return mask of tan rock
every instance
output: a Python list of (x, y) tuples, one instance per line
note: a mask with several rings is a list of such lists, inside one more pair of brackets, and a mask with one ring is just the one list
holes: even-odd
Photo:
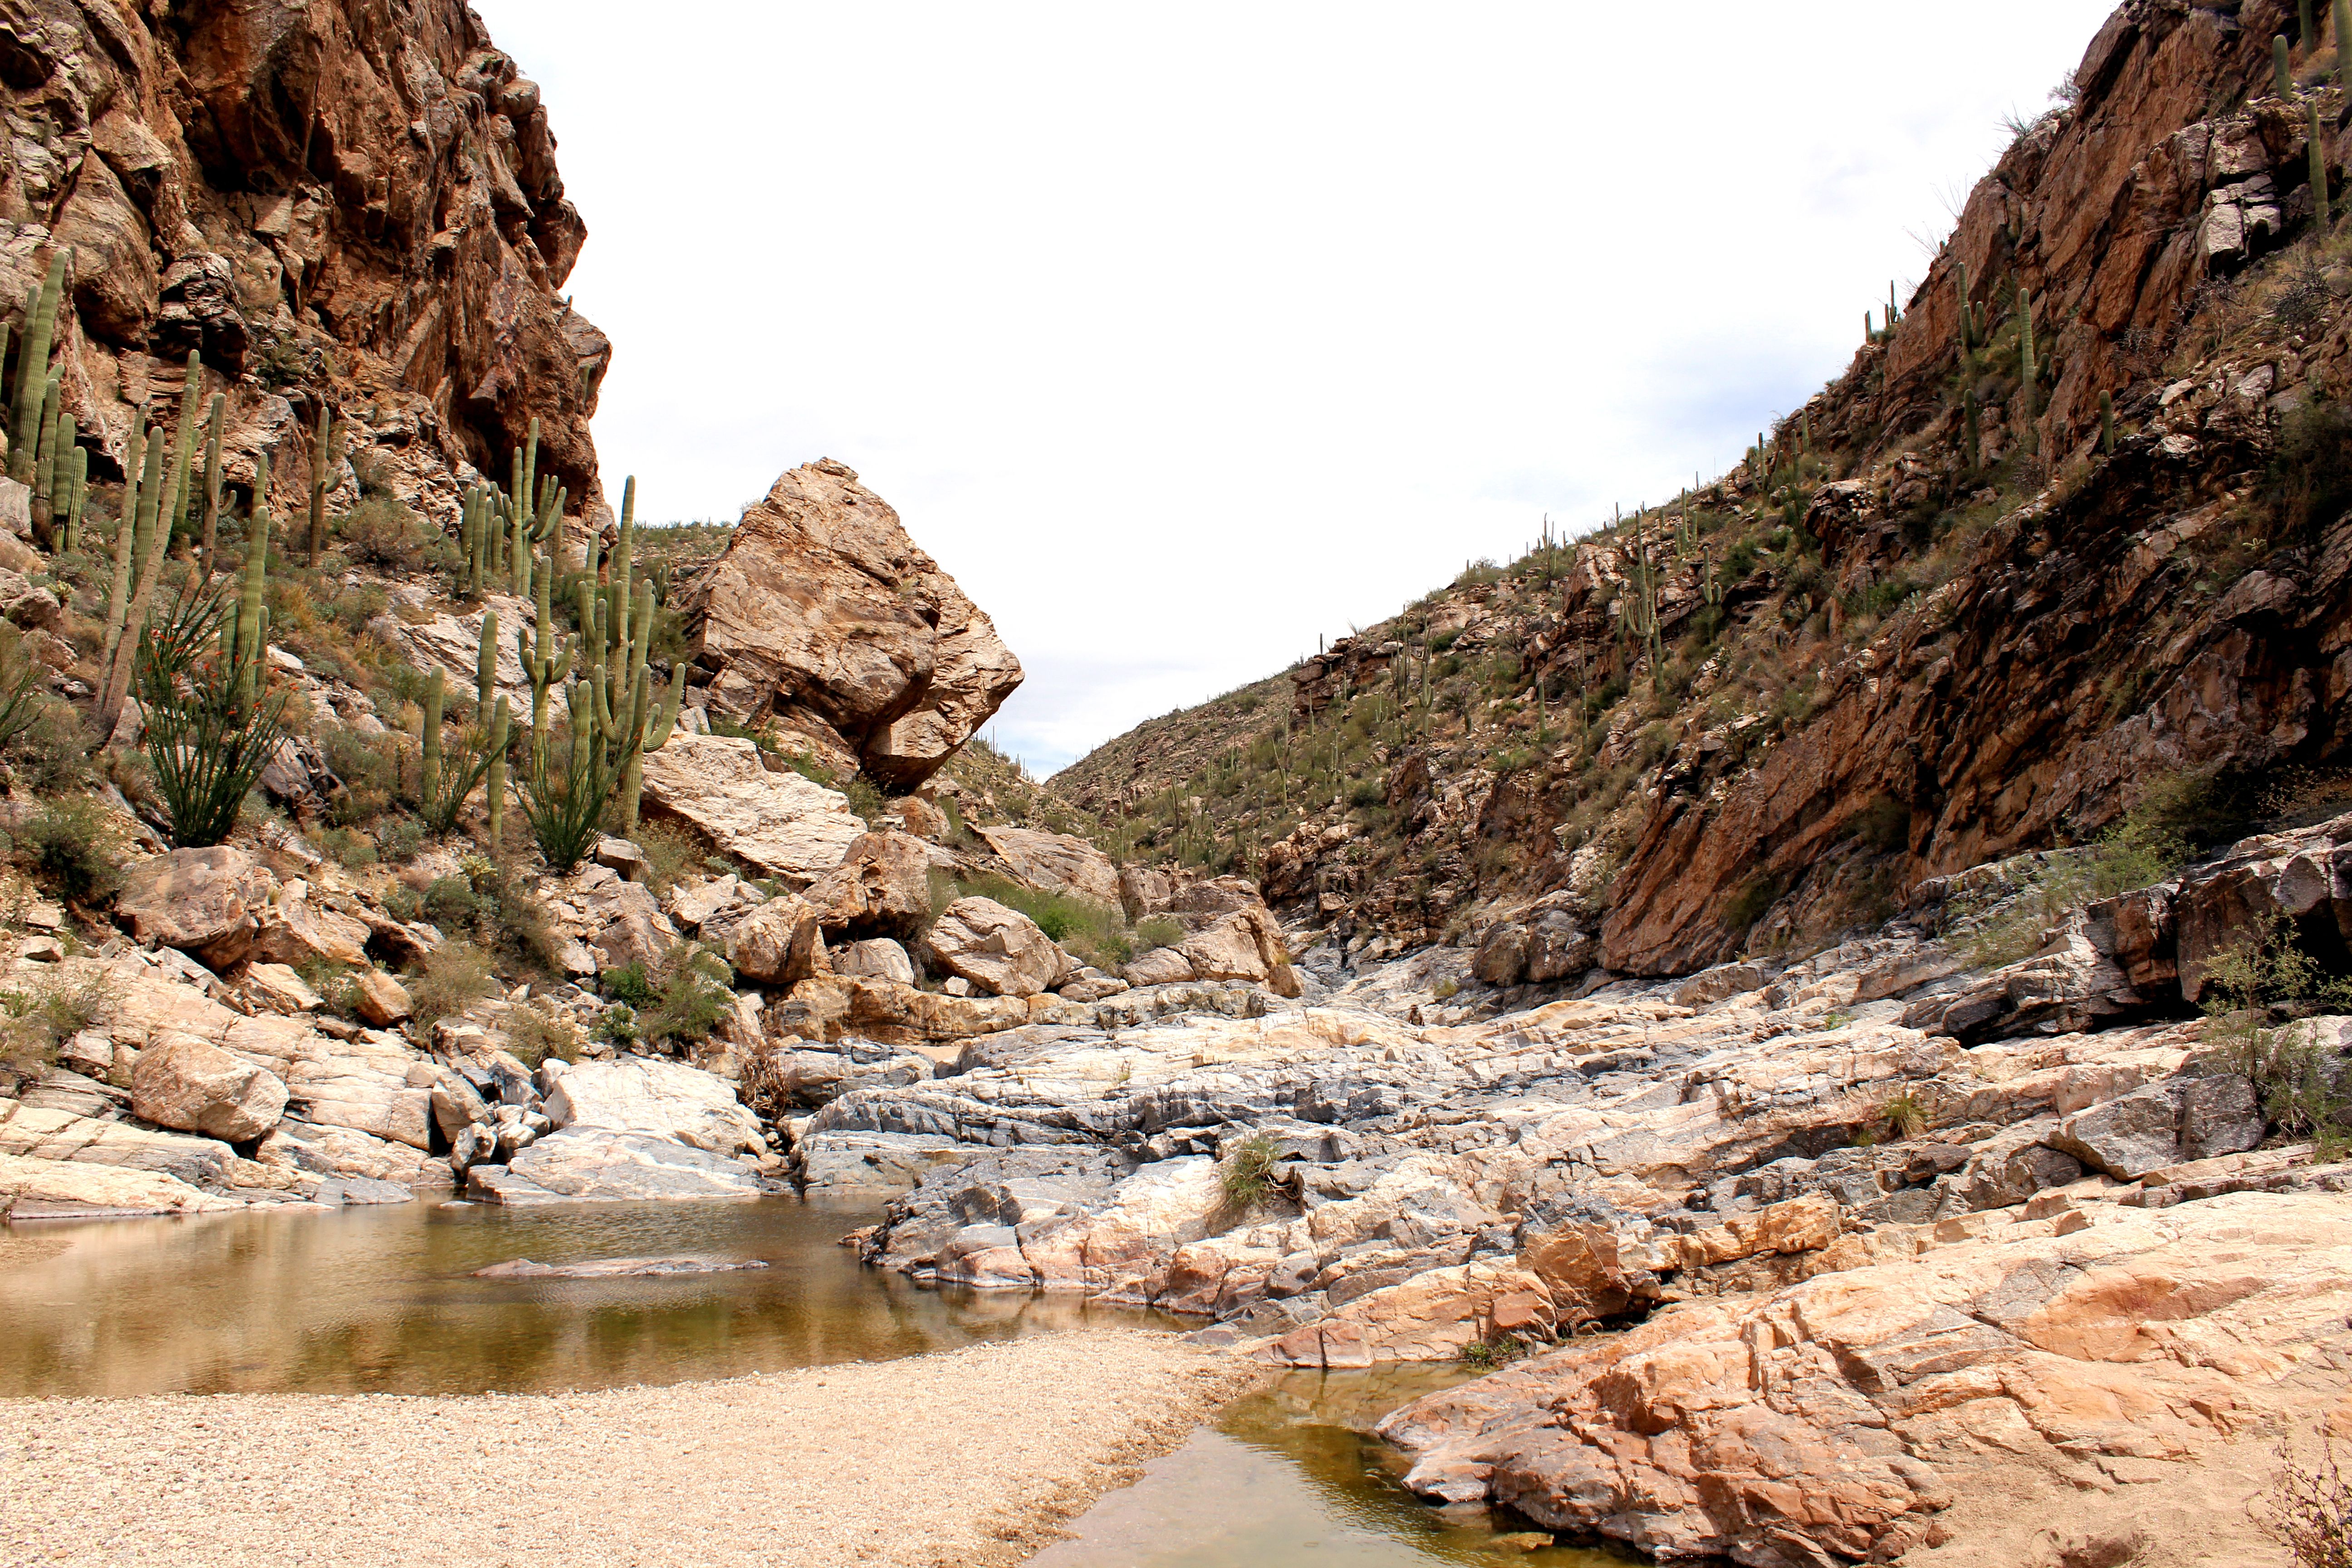
[(177, 1214), (234, 1210), (246, 1206), (240, 1200), (207, 1194), (166, 1173), (88, 1163), (31, 1158), (0, 1152), (0, 1215), (12, 1218), (66, 1217), (78, 1214)]
[(161, 1126), (201, 1133), (232, 1143), (258, 1138), (276, 1125), (288, 1102), (287, 1086), (272, 1073), (205, 1041), (187, 1035), (163, 1038), (143, 1049), (132, 1078), (132, 1109), (140, 1118)]
[(146, 945), (179, 948), (217, 971), (232, 965), (248, 954), (275, 881), (268, 869), (241, 849), (224, 846), (203, 849), (178, 849), (131, 863), (115, 901), (117, 914), (130, 921), (134, 937)]
[(1118, 869), (1109, 858), (1089, 842), (1072, 836), (1029, 829), (999, 826), (977, 828), (977, 832), (1021, 882), (1044, 891), (1071, 894), (1114, 910), (1121, 907)]
[(907, 832), (932, 843), (943, 843), (951, 829), (950, 822), (945, 812), (936, 805), (919, 796), (910, 795), (889, 803), (892, 810), (898, 814)]
[(758, 1152), (764, 1145), (758, 1119), (739, 1102), (733, 1088), (722, 1079), (680, 1063), (635, 1057), (614, 1061), (586, 1061), (571, 1065), (547, 1093), (543, 1106), (556, 1129), (586, 1128), (611, 1131), (648, 1133), (719, 1153)]
[(324, 1005), (323, 998), (302, 980), (297, 972), (284, 963), (255, 963), (247, 965), (240, 987), (246, 996), (256, 1005), (278, 1014), (294, 1015), (315, 1012)]
[(412, 997), (395, 978), (371, 968), (354, 978), (353, 1005), (362, 1018), (376, 1028), (388, 1027), (407, 1019), (413, 1012)]
[(1143, 986), (1190, 982), (1199, 978), (1189, 958), (1180, 949), (1162, 947), (1150, 950), (1129, 961), (1121, 972), (1131, 985)]
[(1278, 994), (1295, 998), (1303, 989), (1289, 963), (1287, 952), (1277, 927), (1263, 906), (1252, 906), (1233, 911), (1185, 940), (1177, 949), (1191, 966), (1193, 979), (1246, 980), (1263, 984)]
[(676, 818), (700, 834), (721, 852), (763, 873), (802, 883), (813, 881), (839, 865), (851, 845), (868, 831), (866, 823), (847, 810), (846, 797), (790, 771), (769, 772), (752, 741), (728, 737), (676, 733), (658, 750), (644, 757), (644, 804), (650, 816)]
[(772, 712), (836, 757), (846, 757), (894, 790), (919, 784), (992, 715), (1021, 681), (1020, 666), (987, 618), (908, 536), (895, 512), (841, 463), (822, 459), (782, 475), (765, 499), (746, 510), (719, 562), (681, 595), (694, 655), (719, 672), (708, 689), (710, 709), (746, 722)]
[(1013, 997), (961, 997), (928, 992), (889, 980), (824, 974), (804, 980), (792, 990), (784, 1009), (788, 1026), (807, 1038), (834, 1041), (847, 1028), (889, 1043), (959, 1040), (1019, 1027), (1031, 1021), (1024, 1000)]
[(788, 987), (827, 970), (827, 961), (817, 913), (805, 899), (793, 894), (768, 900), (735, 926), (726, 953), (740, 980), (751, 984)]
[(846, 943), (831, 960), (832, 972), (842, 975), (881, 979), (912, 986), (915, 981), (915, 971), (906, 949), (899, 943), (885, 937)]
[(840, 866), (814, 883), (804, 894), (827, 932), (858, 935), (905, 935), (930, 914), (929, 860), (923, 843), (910, 835), (883, 831), (864, 834), (850, 845)]
[(277, 900), (257, 911), (257, 930), (250, 956), (263, 962), (291, 966), (318, 963), (356, 965), (368, 963), (365, 945), (371, 933), (368, 923), (328, 908), (310, 897), (306, 883), (295, 880), (280, 889)]
[(1024, 997), (1050, 989), (1076, 967), (1029, 917), (985, 898), (970, 897), (955, 900), (933, 923), (923, 940), (932, 963), (995, 995)]

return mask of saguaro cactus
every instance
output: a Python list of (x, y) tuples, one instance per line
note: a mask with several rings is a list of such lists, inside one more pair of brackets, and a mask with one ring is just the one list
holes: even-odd
[(2315, 221), (2323, 236), (2331, 225), (2332, 219), (2329, 189), (2329, 172), (2326, 153), (2325, 130), (2316, 100), (2308, 105), (2307, 136), (2309, 147), (2309, 171)]
[(2352, 0), (2333, 0), (2332, 9), (2334, 36), (2336, 53), (2336, 74), (2338, 86), (2352, 86)]
[(443, 751), (442, 733), (444, 720), (446, 673), (437, 664), (432, 670), (424, 703), (421, 742), (421, 798), (427, 803), (436, 802), (441, 795)]
[(266, 453), (257, 459), (254, 498), (247, 523), (243, 576), (239, 596), (226, 607), (221, 632), (221, 650), (230, 668), (233, 689), (240, 705), (251, 705), (260, 691), (260, 669), (267, 644), (268, 613), (266, 603), (267, 559), (273, 520), (268, 507), (269, 468)]
[(2314, 0), (2298, 0), (2298, 41), (2306, 53), (2318, 46), (2318, 38), (2316, 35)]
[[(168, 484), (160, 489), (143, 485), (138, 520), (136, 584), (129, 599), (102, 689), (97, 714), (100, 736), (111, 736), (128, 694), (141, 631), (159, 578), (162, 563), (186, 496), (195, 430), (195, 402), (202, 386), (201, 361), (194, 350), (188, 357), (175, 444), (171, 458)], [(161, 450), (151, 435), (146, 474), (158, 477)]]
[(1964, 389), (1964, 411), (1963, 432), (1965, 469), (1972, 477), (1978, 470), (1980, 463), (1981, 445), (1978, 400), (1973, 387)]
[(516, 628), (516, 649), (532, 689), (532, 752), (535, 768), (541, 764), (550, 721), (548, 694), (568, 679), (579, 654), (580, 638), (563, 640), (559, 651), (550, 598), (553, 572), (551, 560), (549, 572), (538, 575), (534, 603), (535, 623), (530, 628)]
[(110, 670), (123, 634), (135, 562), (140, 544), (138, 522), (145, 514), (145, 497), (160, 487), (162, 453), (159, 432), (134, 424), (130, 437), (126, 466), (126, 488), (121, 518), (118, 522), (113, 547), (112, 573), (101, 658), (102, 668)]
[(222, 446), (226, 400), (224, 395), (215, 395), (211, 403), (205, 476), (205, 501), (199, 548), (199, 574), (207, 579), (215, 569), (217, 523), (223, 490)]
[(2100, 395), (2101, 451), (2105, 455), (2113, 455), (2115, 447), (2114, 409), (2112, 394), (2104, 390)]
[(10, 433), (9, 478), (29, 485), (35, 477), (41, 419), (48, 385), (47, 371), (68, 262), (68, 252), (61, 248), (54, 252), (42, 286), (29, 305), (16, 379), (15, 416)]
[(322, 397), (312, 454), (307, 556), (307, 565), (315, 570), (320, 563), (326, 535), (325, 501), (328, 471), (332, 459), (332, 440), (334, 429), (331, 413)]
[(2273, 89), (2276, 95), (2283, 100), (2291, 101), (2294, 95), (2290, 65), (2290, 52), (2288, 41), (2284, 35), (2273, 35)]

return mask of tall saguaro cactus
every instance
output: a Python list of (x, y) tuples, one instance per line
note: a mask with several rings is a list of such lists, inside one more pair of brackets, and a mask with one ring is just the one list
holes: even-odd
[(226, 402), (225, 395), (215, 395), (211, 403), (205, 476), (205, 501), (199, 548), (199, 573), (208, 578), (215, 568), (217, 524), (223, 491), (222, 446)]
[[(166, 484), (142, 483), (133, 553), (137, 556), (135, 585), (124, 607), (121, 629), (116, 631), (109, 616), (114, 646), (97, 712), (100, 736), (111, 736), (129, 690), (140, 637), (158, 580), (164, 554), (186, 498), (195, 430), (195, 404), (202, 388), (202, 366), (197, 353), (192, 350), (188, 357), (176, 437)], [(162, 448), (151, 431), (146, 469), (149, 480), (162, 479)]]
[(2336, 54), (2336, 74), (2338, 86), (2352, 86), (2352, 0), (2333, 0), (2332, 16), (2334, 37)]
[(333, 420), (331, 411), (322, 397), (320, 405), (312, 456), (307, 553), (307, 564), (314, 570), (320, 565), (324, 548), (326, 532), (325, 502), (328, 471), (332, 459)]
[(68, 262), (68, 252), (61, 247), (54, 252), (41, 289), (29, 304), (16, 379), (15, 416), (10, 431), (9, 478), (29, 485), (35, 477), (42, 414), (48, 389), (47, 368)]
[(2290, 63), (2290, 49), (2287, 38), (2283, 35), (2273, 35), (2273, 89), (2276, 96), (2285, 101), (2292, 101), (2294, 96)]
[(2308, 105), (2307, 136), (2309, 146), (2309, 174), (2315, 225), (2323, 236), (2331, 226), (2332, 218), (2329, 190), (2329, 171), (2326, 152), (2325, 131), (2316, 100)]
[(2032, 299), (2029, 291), (2021, 289), (2019, 295), (2021, 402), (2023, 424), (2022, 440), (2028, 454), (2039, 453), (2036, 404), (2038, 370), (2032, 319)]

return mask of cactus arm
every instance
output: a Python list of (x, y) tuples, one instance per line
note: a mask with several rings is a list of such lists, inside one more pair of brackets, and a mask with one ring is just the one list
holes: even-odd
[(498, 636), (498, 623), (495, 610), (485, 610), (480, 637), (477, 672), (477, 722), (481, 710), (487, 710), (492, 702), (496, 686)]
[(503, 835), (503, 806), (506, 789), (507, 756), (510, 736), (510, 718), (509, 699), (502, 695), (496, 700), (490, 740), (490, 753), (486, 773), (486, 797), (488, 838), (493, 858), (501, 852)]
[(129, 438), (125, 469), (127, 479), (122, 514), (117, 525), (113, 549), (112, 574), (101, 662), (102, 667), (110, 668), (122, 632), (130, 591), (141, 488), (144, 476), (142, 450), (151, 444), (147, 434), (135, 420)]
[(42, 406), (47, 392), (47, 372), (68, 253), (61, 247), (54, 251), (47, 271), (31, 309), (16, 376), (16, 408), (9, 449), (9, 477), (28, 485), (34, 479)]
[(238, 637), (232, 665), (240, 702), (248, 701), (258, 690), (258, 668), (267, 643), (266, 572), (272, 518), (268, 506), (270, 468), (266, 452), (257, 458), (255, 489), (247, 528), (238, 623)]
[(2036, 382), (2038, 372), (2032, 321), (2032, 300), (2031, 294), (2021, 290), (2019, 300), (2021, 359), (2020, 368), (2021, 394), (2024, 427), (2022, 439), (2027, 451), (2032, 454), (2038, 450), (2038, 433), (2036, 427)]
[(215, 570), (218, 520), (223, 490), (222, 451), (226, 400), (225, 395), (217, 395), (212, 399), (205, 474), (205, 502), (200, 543), (200, 574), (207, 580)]
[(78, 549), (81, 542), (81, 524), (87, 492), (88, 451), (76, 445), (70, 445), (69, 493), (63, 547), (67, 552)]
[(307, 564), (314, 570), (319, 566), (324, 547), (326, 531), (325, 503), (328, 468), (331, 462), (333, 428), (331, 413), (322, 398), (312, 456), (307, 558)]

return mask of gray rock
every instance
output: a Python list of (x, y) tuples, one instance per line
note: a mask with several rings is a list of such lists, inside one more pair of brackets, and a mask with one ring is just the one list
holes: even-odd
[(2183, 1098), (2179, 1131), (2179, 1157), (2184, 1161), (2196, 1161), (2259, 1149), (2268, 1129), (2252, 1082), (2239, 1074), (2221, 1074), (2188, 1079)]
[(411, 1188), (400, 1184), (356, 1176), (344, 1176), (324, 1181), (311, 1195), (312, 1201), (335, 1206), (357, 1206), (399, 1205), (415, 1201), (415, 1194)]
[(756, 1196), (763, 1190), (758, 1178), (735, 1159), (652, 1135), (572, 1127), (541, 1138), (503, 1167), (481, 1166), (468, 1173), (468, 1193), (497, 1203), (532, 1203), (543, 1201), (611, 1201)]
[(2189, 1086), (2184, 1079), (2149, 1085), (2065, 1119), (2050, 1140), (2050, 1145), (2116, 1179), (2129, 1181), (2181, 1161), (2179, 1125)]

